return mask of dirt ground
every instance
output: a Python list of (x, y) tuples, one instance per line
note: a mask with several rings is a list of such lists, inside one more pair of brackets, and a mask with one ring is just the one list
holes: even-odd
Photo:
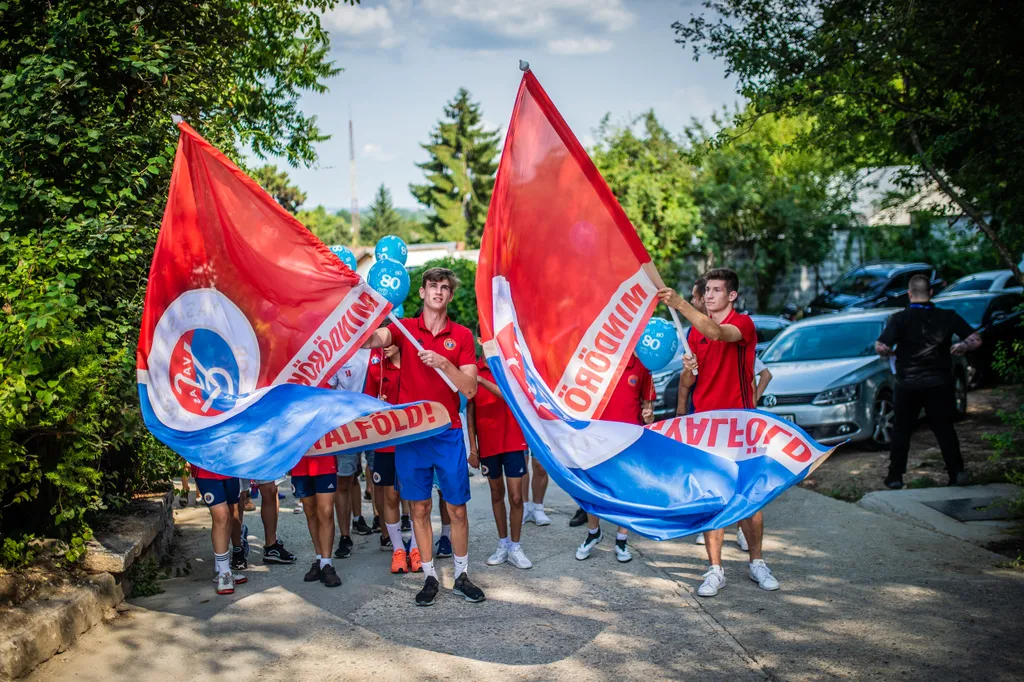
[[(1004, 465), (990, 461), (993, 449), (983, 436), (1006, 431), (998, 415), (999, 411), (1017, 409), (1017, 395), (1013, 387), (997, 387), (974, 390), (968, 394), (968, 417), (957, 425), (963, 457), (973, 483), (985, 483), (1003, 481)], [(802, 483), (803, 487), (840, 499), (853, 502), (869, 492), (883, 489), (883, 480), (887, 472), (889, 457), (888, 451), (877, 451), (859, 443), (840, 447), (824, 464)], [(928, 487), (947, 484), (948, 478), (938, 445), (926, 423), (922, 420), (914, 434), (909, 455), (907, 475), (903, 478), (909, 487)]]

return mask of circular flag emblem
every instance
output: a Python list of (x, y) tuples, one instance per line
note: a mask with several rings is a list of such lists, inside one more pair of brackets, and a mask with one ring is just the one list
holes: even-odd
[(628, 384), (633, 387), (637, 386), (638, 382), (638, 376), (636, 375), (630, 375), (628, 379)]
[(448, 339), (444, 341), (444, 348), (450, 351), (455, 349), (457, 344), (454, 339)]
[(182, 407), (193, 414), (208, 416), (215, 416), (231, 409), (235, 405), (240, 379), (239, 368), (232, 349), (220, 335), (208, 329), (192, 329), (180, 336), (171, 353), (170, 360), (170, 378), (175, 397)]

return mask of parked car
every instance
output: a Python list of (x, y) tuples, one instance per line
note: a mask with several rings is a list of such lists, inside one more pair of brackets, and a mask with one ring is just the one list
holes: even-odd
[[(655, 419), (660, 420), (676, 416), (676, 408), (678, 397), (679, 379), (682, 369), (682, 347), (676, 355), (664, 369), (654, 373), (652, 378), (656, 393), (656, 399), (654, 403)], [(791, 322), (780, 317), (765, 315), (750, 315), (754, 323), (757, 335), (756, 351), (759, 355), (780, 332), (790, 326)], [(689, 327), (684, 330), (688, 331)]]
[[(844, 441), (867, 441), (877, 447), (887, 449), (891, 443), (893, 423), (893, 399), (894, 375), (889, 360), (876, 355), (874, 345), (889, 317), (898, 310), (891, 309), (860, 311), (811, 318), (795, 323), (779, 335), (760, 357), (773, 374), (773, 380), (758, 406), (799, 425), (821, 444), (835, 444)], [(968, 377), (966, 361), (962, 356), (953, 356), (953, 379), (956, 393), (957, 413), (961, 418), (966, 414)]]
[(1001, 342), (1024, 341), (1024, 329), (1020, 307), (1024, 300), (1019, 288), (1015, 292), (981, 292), (961, 291), (950, 293), (945, 292), (933, 299), (936, 306), (954, 310), (983, 336), (983, 346), (967, 355), (970, 386), (981, 386), (992, 382), (996, 376), (992, 368), (994, 353)]
[(813, 300), (804, 310), (807, 317), (828, 313), (833, 313), (852, 308), (905, 307), (909, 302), (907, 293), (911, 276), (921, 274), (928, 276), (936, 293), (942, 290), (945, 284), (933, 266), (923, 263), (910, 263), (873, 262), (860, 265), (846, 273)]
[(961, 278), (956, 281), (942, 291), (943, 294), (958, 292), (998, 292), (1013, 291), (1019, 293), (1024, 290), (1017, 279), (1013, 275), (1012, 270), (1006, 269), (974, 273)]

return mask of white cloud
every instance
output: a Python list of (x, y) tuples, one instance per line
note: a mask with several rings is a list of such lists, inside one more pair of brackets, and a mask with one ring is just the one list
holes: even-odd
[(388, 8), (383, 6), (371, 7), (354, 6), (346, 4), (340, 4), (324, 14), (322, 24), (342, 47), (375, 47), (383, 49), (392, 49), (401, 43), (401, 37), (397, 34)]
[(590, 36), (579, 38), (572, 38), (556, 39), (548, 41), (548, 47), (549, 51), (555, 54), (568, 55), (585, 55), (603, 53), (610, 51), (614, 46), (613, 41), (606, 39), (598, 38)]
[(380, 145), (370, 143), (366, 143), (362, 149), (361, 156), (368, 159), (385, 162), (394, 160), (398, 155), (394, 153), (385, 153)]
[(483, 2), (479, 0), (423, 0), (422, 6), (435, 16), (452, 18), (476, 25), (496, 35), (512, 38), (541, 38), (578, 27), (582, 23), (609, 32), (619, 31), (629, 27), (636, 17), (623, 6), (622, 0), (500, 0), (496, 2)]

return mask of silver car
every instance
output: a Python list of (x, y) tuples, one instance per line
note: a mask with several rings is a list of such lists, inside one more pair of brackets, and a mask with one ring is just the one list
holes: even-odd
[[(794, 324), (778, 335), (760, 357), (774, 376), (758, 407), (796, 423), (821, 444), (834, 444), (846, 441), (864, 441), (886, 450), (892, 442), (894, 365), (876, 354), (874, 346), (888, 319), (898, 309), (882, 309), (809, 318)], [(962, 417), (967, 411), (967, 367), (963, 356), (954, 356), (953, 370), (958, 415)]]

